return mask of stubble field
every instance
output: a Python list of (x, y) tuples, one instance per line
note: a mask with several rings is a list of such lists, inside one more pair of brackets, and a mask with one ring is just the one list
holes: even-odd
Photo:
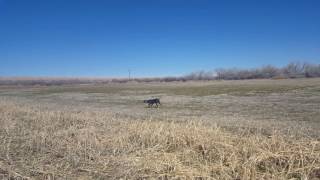
[[(0, 86), (0, 179), (10, 177), (14, 178), (45, 179), (168, 179), (320, 179), (320, 78), (312, 79), (264, 80), (218, 81), (163, 83), (120, 83), (52, 86)], [(160, 98), (162, 105), (158, 108), (147, 108), (142, 100), (154, 97)]]

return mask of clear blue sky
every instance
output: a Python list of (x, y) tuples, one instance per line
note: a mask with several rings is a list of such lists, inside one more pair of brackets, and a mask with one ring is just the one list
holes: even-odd
[(134, 76), (165, 76), (182, 75), (193, 71), (232, 67), (249, 68), (269, 64), (281, 66), (293, 61), (307, 61), (313, 63), (320, 63), (320, 0), (227, 0), (221, 1), (205, 0), (40, 0), (0, 0), (0, 76), (97, 76), (126, 77), (130, 68)]

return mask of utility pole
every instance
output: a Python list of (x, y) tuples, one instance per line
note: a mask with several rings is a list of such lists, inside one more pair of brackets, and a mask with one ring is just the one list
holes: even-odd
[(128, 76), (130, 82), (131, 79), (131, 69), (128, 69)]

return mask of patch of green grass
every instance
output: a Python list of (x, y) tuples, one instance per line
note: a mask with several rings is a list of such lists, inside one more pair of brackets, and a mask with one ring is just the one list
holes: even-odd
[(25, 93), (30, 93), (34, 95), (43, 95), (61, 93), (87, 93), (119, 94), (126, 95), (130, 94), (139, 95), (146, 95), (162, 93), (163, 94), (174, 95), (197, 96), (204, 96), (226, 94), (240, 96), (246, 96), (258, 94), (281, 93), (298, 90), (310, 93), (320, 93), (320, 83), (319, 79), (294, 79), (292, 80), (285, 80), (281, 81), (271, 80), (257, 80), (235, 81), (216, 81), (206, 82), (176, 83), (141, 83), (133, 84), (129, 83), (119, 84), (95, 85), (94, 84), (86, 85), (71, 85), (40, 87), (16, 88), (15, 90)]
[(84, 86), (80, 85), (75, 85), (73, 86), (61, 86), (47, 87), (36, 90), (33, 91), (35, 95), (42, 95), (60, 93), (70, 93), (68, 92), (77, 93), (88, 93), (86, 94), (93, 93), (114, 94), (118, 94), (125, 93), (128, 91), (136, 92), (134, 93), (139, 94), (139, 91), (150, 91), (150, 93), (160, 93), (160, 92), (157, 88), (151, 87), (136, 86), (124, 85), (101, 86), (93, 85), (88, 85)]
[(172, 89), (168, 90), (172, 93), (177, 95), (198, 96), (203, 96), (216, 95), (225, 94), (243, 96), (255, 94), (259, 94), (278, 93), (282, 93), (294, 90), (300, 90), (308, 87), (291, 86), (283, 85), (284, 86), (274, 85), (262, 85), (256, 84), (258, 85), (249, 84), (251, 85), (212, 85), (196, 87), (189, 87), (187, 88), (183, 87), (179, 87)]
[(290, 86), (268, 85), (209, 85), (205, 86), (192, 86), (186, 87), (182, 86), (174, 87), (168, 87), (164, 86), (160, 87), (152, 87), (148, 86), (144, 87), (136, 87), (124, 86), (120, 87), (108, 86), (89, 86), (83, 87), (79, 86), (69, 87), (52, 87), (33, 91), (33, 95), (43, 95), (57, 93), (66, 93), (70, 92), (77, 93), (92, 93), (115, 94), (126, 94), (126, 91), (135, 91), (137, 95), (141, 91), (149, 91), (149, 93), (142, 93), (145, 94), (153, 94), (162, 93), (174, 95), (199, 96), (204, 96), (225, 94), (241, 96), (244, 96), (258, 94), (279, 93), (283, 93), (294, 90), (302, 90), (308, 87)]

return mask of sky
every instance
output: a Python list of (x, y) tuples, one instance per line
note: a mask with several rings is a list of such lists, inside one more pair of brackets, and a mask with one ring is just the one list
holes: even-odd
[(213, 70), (217, 68), (252, 68), (270, 64), (277, 66), (283, 66), (290, 62), (300, 61), (314, 63), (320, 63), (320, 0), (226, 0), (222, 1), (208, 0), (0, 0), (0, 76), (16, 76), (109, 77), (127, 77), (129, 68), (133, 77), (145, 77), (178, 76), (200, 70)]

